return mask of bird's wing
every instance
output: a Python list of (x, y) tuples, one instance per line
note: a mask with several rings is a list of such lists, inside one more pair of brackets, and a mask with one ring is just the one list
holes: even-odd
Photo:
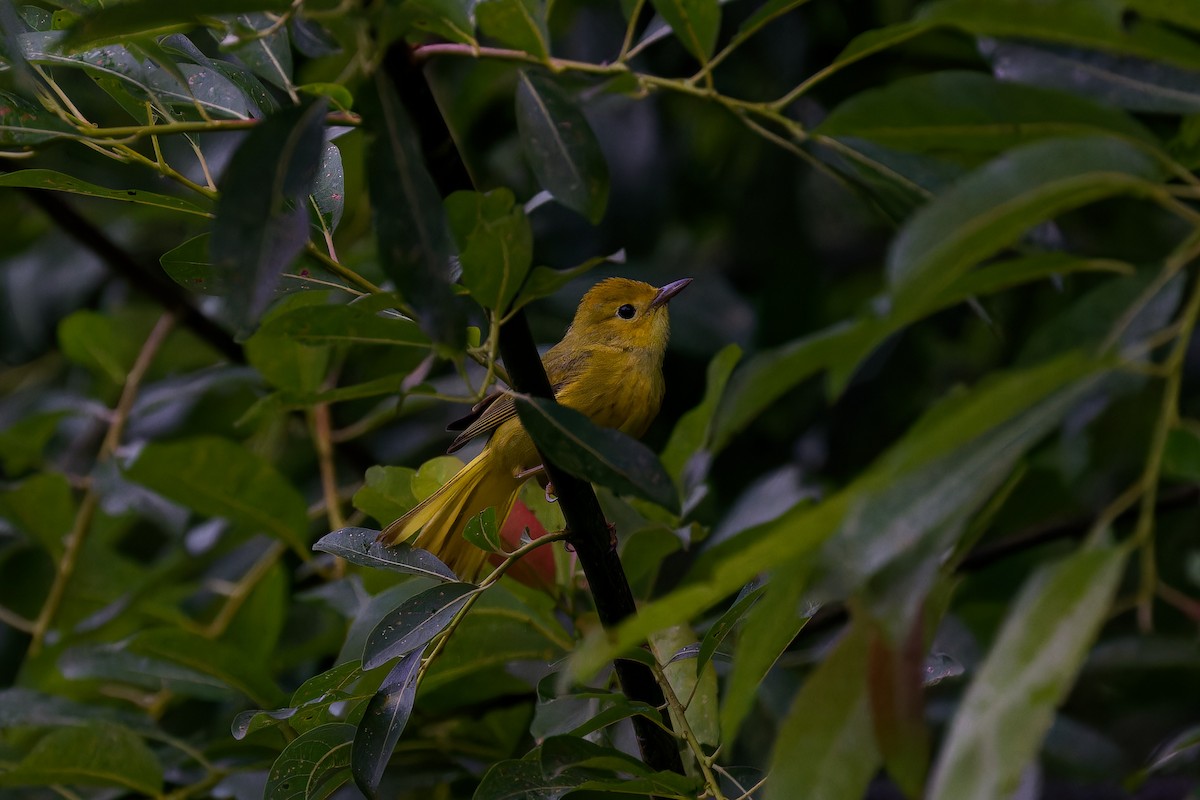
[[(496, 389), (474, 406), (469, 414), (451, 423), (446, 429), (450, 431), (461, 431), (448, 448), (447, 453), (453, 453), (477, 436), (491, 432), (517, 414), (513, 398), (506, 390)], [(589, 352), (567, 353), (557, 347), (551, 349), (544, 358), (544, 365), (556, 396), (560, 393), (564, 385), (575, 379), (584, 368)]]
[(476, 436), (493, 431), (506, 421), (516, 416), (516, 408), (511, 395), (501, 390), (495, 390), (475, 406), (470, 414), (448, 426), (448, 430), (462, 430), (447, 449), (448, 454), (455, 452)]

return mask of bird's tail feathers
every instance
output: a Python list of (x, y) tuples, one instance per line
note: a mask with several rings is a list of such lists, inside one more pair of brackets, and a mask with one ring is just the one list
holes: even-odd
[(505, 472), (491, 467), (489, 450), (484, 450), (436, 491), (400, 518), (386, 527), (378, 539), (388, 546), (411, 540), (413, 545), (433, 553), (463, 580), (473, 581), (489, 556), (486, 552), (474, 546), (462, 537), (463, 529), (469, 520), (490, 506), (495, 507), (498, 524), (502, 524), (512, 507), (522, 482)]

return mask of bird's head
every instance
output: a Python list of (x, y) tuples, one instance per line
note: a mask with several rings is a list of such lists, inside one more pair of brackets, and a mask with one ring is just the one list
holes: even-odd
[(622, 278), (609, 278), (598, 283), (585, 294), (578, 307), (567, 336), (587, 344), (598, 344), (626, 349), (643, 350), (660, 356), (665, 349), (669, 334), (667, 302), (690, 284), (692, 279), (686, 278), (658, 287), (643, 282)]

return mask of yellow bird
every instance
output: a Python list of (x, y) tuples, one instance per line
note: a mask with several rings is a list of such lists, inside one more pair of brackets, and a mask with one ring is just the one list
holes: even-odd
[[(563, 339), (546, 353), (542, 361), (558, 402), (585, 414), (593, 422), (640, 438), (659, 410), (665, 388), (661, 368), (669, 334), (667, 302), (691, 282), (690, 277), (657, 288), (643, 282), (612, 277), (597, 284), (585, 294)], [(476, 406), (463, 422), (468, 423), (447, 451), (452, 453), (474, 437), (491, 432), (491, 439), (481, 452), (433, 494), (383, 530), (378, 539), (388, 546), (414, 539), (414, 546), (433, 552), (464, 580), (474, 580), (488, 556), (460, 536), (468, 520), (492, 506), (501, 525), (512, 507), (522, 483), (541, 468), (541, 458), (520, 422), (511, 396), (497, 391)]]

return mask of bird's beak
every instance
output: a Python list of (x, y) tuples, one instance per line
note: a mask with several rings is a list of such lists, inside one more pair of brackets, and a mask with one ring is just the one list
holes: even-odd
[(649, 307), (652, 309), (664, 305), (672, 298), (689, 285), (693, 279), (689, 278), (684, 278), (665, 285), (658, 289), (657, 293), (651, 302)]

